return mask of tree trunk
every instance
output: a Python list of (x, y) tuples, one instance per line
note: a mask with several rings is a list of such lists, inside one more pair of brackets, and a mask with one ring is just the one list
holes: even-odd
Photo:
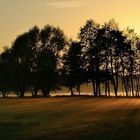
[(6, 98), (6, 92), (3, 92), (2, 90), (2, 94), (3, 98)]
[(126, 92), (126, 97), (128, 97), (128, 92), (126, 79), (124, 76), (124, 75), (123, 73), (122, 80), (122, 88), (124, 85), (125, 94)]
[(132, 95), (134, 98), (134, 87), (133, 78), (132, 73), (130, 77), (131, 83), (131, 89)]
[(74, 96), (73, 88), (71, 86), (70, 88), (71, 96)]
[(24, 88), (20, 88), (20, 92), (19, 90), (20, 95), (19, 95), (22, 99), (24, 97), (25, 89)]
[(107, 96), (107, 92), (108, 88), (107, 82), (105, 82), (104, 86), (105, 84), (105, 96)]
[(136, 95), (138, 98), (139, 94), (139, 80), (136, 76)]
[(50, 94), (50, 90), (48, 89), (42, 88), (41, 90), (43, 94), (43, 97), (48, 97)]
[(77, 91), (80, 97), (80, 85), (77, 86)]
[(113, 73), (113, 79), (112, 77), (113, 83), (114, 91), (116, 98), (118, 95), (118, 78), (117, 74), (114, 75)]
[(92, 81), (93, 93), (94, 96), (97, 97), (96, 88), (96, 84), (94, 80), (92, 78)]
[(36, 97), (37, 97), (38, 89), (39, 88), (34, 87), (33, 91), (33, 95), (31, 96)]
[(108, 96), (110, 96), (110, 86), (109, 81), (107, 85), (108, 85)]
[(96, 92), (97, 96), (100, 96), (101, 94), (100, 87), (100, 83), (99, 79), (96, 79)]
[(113, 61), (111, 57), (111, 69), (112, 79), (114, 90), (115, 95), (117, 98), (118, 94), (118, 73), (117, 64), (115, 62), (115, 73), (113, 67)]

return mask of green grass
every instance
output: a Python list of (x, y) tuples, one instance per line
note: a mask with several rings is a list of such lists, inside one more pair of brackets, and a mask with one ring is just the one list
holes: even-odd
[(140, 99), (126, 98), (104, 98), (82, 97), (60, 97), (58, 98), (54, 98), (42, 99), (44, 98), (36, 99), (0, 99), (0, 140), (62, 140), (140, 140)]

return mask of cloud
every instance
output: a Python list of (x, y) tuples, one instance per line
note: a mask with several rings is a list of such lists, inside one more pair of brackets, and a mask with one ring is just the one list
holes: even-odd
[(57, 8), (69, 8), (80, 7), (84, 4), (81, 3), (83, 2), (79, 0), (75, 1), (77, 0), (73, 1), (57, 1), (47, 2), (46, 5), (49, 6)]

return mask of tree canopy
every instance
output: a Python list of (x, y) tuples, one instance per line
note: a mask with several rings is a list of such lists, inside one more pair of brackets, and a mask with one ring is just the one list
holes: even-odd
[(80, 96), (80, 88), (82, 84), (87, 83), (92, 83), (93, 91), (91, 91), (93, 96), (111, 96), (113, 91), (114, 96), (118, 96), (119, 92), (123, 92), (125, 96), (139, 96), (140, 88), (139, 78), (140, 72), (140, 39), (133, 29), (127, 28), (125, 30), (121, 30), (115, 20), (111, 20), (107, 22), (102, 25), (97, 23), (93, 20), (88, 20), (80, 29), (77, 40), (68, 40), (62, 29), (48, 24), (41, 29), (39, 27), (35, 26), (30, 29), (26, 32), (18, 36), (17, 37), (9, 48), (5, 48), (3, 52), (0, 55), (0, 90), (4, 98), (11, 92), (13, 92), (20, 97), (24, 97), (26, 91), (31, 91), (33, 96), (37, 96), (40, 90), (42, 94), (45, 98), (50, 95), (51, 91), (58, 89), (60, 86), (64, 86), (68, 88), (73, 96), (75, 88)]

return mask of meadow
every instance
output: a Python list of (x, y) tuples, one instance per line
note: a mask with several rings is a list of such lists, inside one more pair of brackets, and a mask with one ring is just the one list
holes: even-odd
[(101, 97), (97, 98), (85, 96), (81, 97), (52, 97), (44, 99), (45, 98), (30, 98), (18, 99), (16, 98), (0, 99), (0, 140), (53, 140), (140, 140), (140, 98), (112, 98), (114, 97), (106, 98)]

